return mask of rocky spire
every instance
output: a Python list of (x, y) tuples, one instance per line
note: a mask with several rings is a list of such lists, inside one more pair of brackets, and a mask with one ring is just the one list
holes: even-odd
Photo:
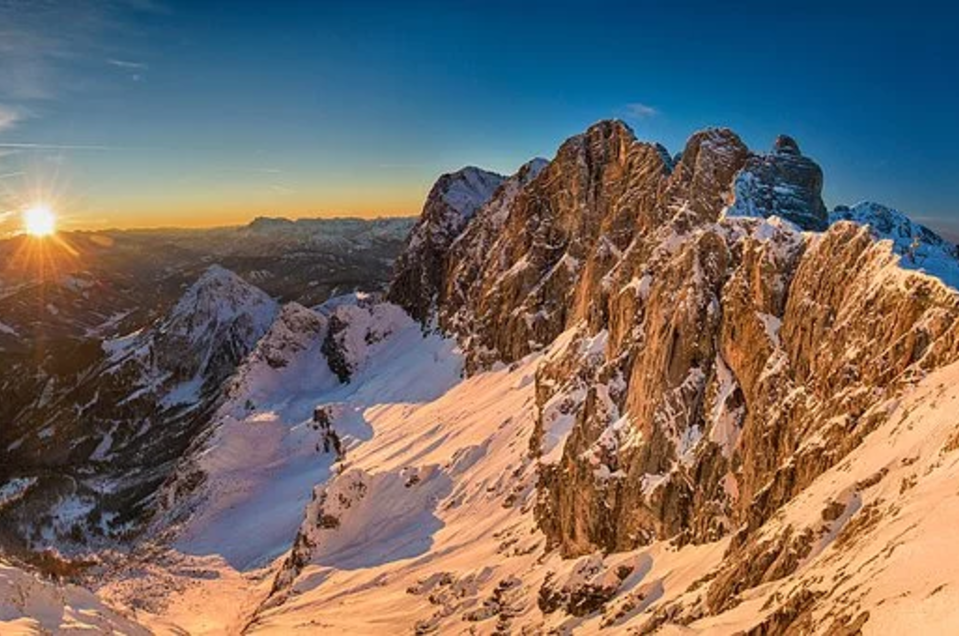
[(764, 217), (779, 216), (806, 230), (824, 231), (829, 225), (828, 212), (822, 200), (823, 174), (818, 164), (802, 155), (797, 142), (789, 136), (781, 135), (776, 139), (771, 153), (762, 155), (751, 155), (736, 180), (734, 203), (726, 213), (730, 215)]

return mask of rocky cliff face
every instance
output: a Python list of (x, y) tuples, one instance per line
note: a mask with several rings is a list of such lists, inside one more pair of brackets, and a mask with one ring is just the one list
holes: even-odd
[(399, 300), (414, 318), (427, 323), (445, 286), (446, 257), (449, 247), (480, 207), (488, 201), (505, 178), (500, 175), (468, 166), (459, 171), (441, 176), (429, 194), (420, 219), (409, 236), (406, 249), (397, 260), (389, 300)]
[[(761, 553), (773, 560), (796, 549), (796, 540), (781, 537), (778, 552), (756, 547), (755, 532), (783, 506), (858, 445), (865, 435), (883, 423), (901, 390), (931, 370), (959, 359), (959, 296), (939, 280), (903, 268), (933, 251), (944, 272), (957, 272), (955, 257), (940, 239), (878, 206), (836, 210), (831, 219), (821, 199), (822, 171), (789, 137), (780, 137), (769, 154), (752, 153), (732, 131), (714, 128), (694, 135), (675, 164), (662, 146), (641, 142), (621, 122), (603, 122), (564, 143), (547, 167), (525, 168), (474, 214), (447, 250), (429, 261), (445, 267), (433, 280), (439, 325), (464, 343), (470, 371), (499, 360), (514, 362), (535, 351), (546, 352), (535, 377), (539, 420), (529, 446), (541, 463), (537, 519), (550, 544), (567, 556), (631, 549), (661, 538), (696, 544), (732, 535), (729, 563), (747, 563)], [(422, 303), (400, 276), (390, 295), (422, 319)], [(722, 608), (740, 588), (718, 585), (711, 607)], [(720, 580), (749, 579), (749, 573), (730, 567)]]

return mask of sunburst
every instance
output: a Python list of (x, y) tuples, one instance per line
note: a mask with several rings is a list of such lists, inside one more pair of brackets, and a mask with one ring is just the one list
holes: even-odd
[(53, 235), (56, 230), (56, 216), (52, 209), (47, 205), (43, 204), (37, 204), (30, 207), (23, 212), (23, 229), (28, 235), (39, 238), (43, 238)]

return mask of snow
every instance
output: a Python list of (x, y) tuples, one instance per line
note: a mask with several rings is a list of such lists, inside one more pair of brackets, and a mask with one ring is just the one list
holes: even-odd
[(19, 335), (17, 331), (12, 327), (0, 321), (0, 334), (5, 334), (17, 337)]
[(464, 220), (472, 217), (476, 210), (487, 202), (504, 180), (501, 176), (472, 167), (467, 167), (454, 174), (449, 186), (442, 195), (443, 200), (453, 209), (460, 213)]
[(160, 327), (161, 333), (173, 333), (187, 337), (193, 344), (208, 336), (211, 327), (229, 324), (241, 316), (248, 316), (251, 320), (251, 331), (256, 335), (256, 339), (266, 331), (272, 323), (279, 309), (278, 305), (263, 291), (247, 283), (234, 273), (218, 265), (211, 265), (203, 274), (183, 295)]
[(758, 316), (763, 325), (764, 330), (768, 338), (774, 347), (779, 348), (780, 346), (780, 340), (779, 333), (782, 323), (781, 319), (770, 314), (764, 313), (757, 313)]
[(716, 394), (713, 401), (710, 420), (712, 424), (710, 432), (710, 441), (720, 446), (724, 457), (731, 458), (739, 437), (739, 422), (745, 411), (745, 405), (733, 409), (729, 407), (728, 400), (732, 397), (738, 386), (732, 372), (721, 355), (717, 355), (715, 367), (716, 371)]
[[(247, 625), (250, 634), (279, 634), (316, 629), (350, 635), (410, 630), (414, 624), (453, 634), (474, 625), (484, 634), (507, 614), (515, 632), (528, 625), (559, 633), (613, 632), (638, 626), (669, 602), (690, 602), (709, 587), (692, 585), (721, 564), (729, 539), (678, 549), (662, 541), (637, 550), (565, 560), (546, 551), (532, 515), (538, 464), (530, 459), (528, 445), (537, 417), (535, 374), (556, 350), (462, 379), (454, 344), (433, 336), (426, 338), (412, 321), (390, 327), (390, 335), (365, 349), (358, 373), (350, 384), (339, 384), (318, 362), (319, 332), (292, 353), (286, 367), (244, 366), (236, 392), (222, 409), (224, 420), (203, 453), (215, 515), (203, 512), (189, 521), (177, 544), (176, 571), (205, 571), (199, 585), (193, 577), (168, 589), (156, 586), (172, 573), (157, 566), (145, 577), (110, 583), (100, 594), (118, 600), (159, 594), (165, 601), (155, 615), (137, 614), (148, 626), (173, 625), (194, 633), (236, 633), (236, 625)], [(700, 617), (684, 626), (665, 624), (663, 633), (730, 633), (751, 628), (772, 611), (770, 596), (786, 597), (801, 586), (819, 587), (838, 598), (856, 596), (871, 613), (864, 634), (959, 628), (959, 579), (948, 537), (959, 522), (955, 485), (959, 480), (959, 431), (952, 403), (959, 404), (959, 364), (930, 374), (902, 400), (884, 405), (889, 417), (848, 457), (819, 478), (759, 531), (772, 539), (788, 527), (822, 529), (813, 550), (795, 573), (746, 592), (740, 605), (717, 616)], [(577, 618), (560, 611), (544, 616), (535, 599), (544, 587), (561, 595), (586, 584), (614, 590), (605, 611)], [(736, 390), (733, 375), (719, 357), (710, 438), (730, 453), (738, 433), (726, 399)], [(329, 406), (335, 429), (348, 439), (346, 461), (336, 465), (315, 450), (316, 435), (305, 424), (317, 403)], [(311, 544), (304, 567), (267, 602), (279, 561), (269, 562), (299, 529)], [(879, 510), (882, 522), (850, 543), (841, 537), (869, 509)], [(597, 352), (596, 342), (566, 334), (564, 341), (576, 353)], [(670, 478), (667, 473), (645, 475), (640, 486), (650, 496)], [(835, 521), (823, 523), (822, 509), (832, 501), (845, 508)], [(368, 309), (368, 320), (390, 322), (391, 311)], [(256, 410), (244, 414), (243, 403), (249, 395), (257, 395)], [(738, 484), (730, 474), (723, 487), (735, 498)], [(688, 429), (691, 448), (698, 432)], [(869, 477), (886, 470), (879, 482)]]
[[(197, 466), (207, 475), (203, 504), (198, 513), (183, 527), (175, 547), (183, 553), (198, 555), (219, 554), (236, 570), (250, 570), (266, 565), (289, 548), (315, 485), (327, 482), (337, 457), (320, 452), (322, 433), (311, 424), (314, 407), (326, 405), (332, 409), (335, 431), (349, 448), (372, 437), (367, 410), (386, 403), (418, 404), (438, 397), (459, 380), (463, 362), (453, 343), (435, 336), (423, 337), (420, 327), (395, 305), (378, 304), (367, 307), (340, 305), (334, 313), (347, 322), (345, 343), (356, 373), (349, 384), (342, 385), (323, 360), (320, 350), (326, 329), (319, 330), (289, 349), (285, 367), (273, 368), (258, 354), (278, 339), (293, 336), (282, 324), (275, 325), (246, 363), (238, 370), (229, 401), (218, 411), (216, 433), (204, 449)], [(311, 311), (301, 307), (293, 313)]]
[(904, 214), (896, 210), (871, 202), (861, 202), (851, 208), (837, 207), (830, 215), (830, 222), (851, 221), (858, 224), (869, 227), (871, 233), (878, 241), (888, 241), (893, 252), (900, 257), (898, 263), (901, 268), (924, 272), (938, 278), (953, 288), (959, 288), (959, 261), (956, 246), (946, 241), (924, 226), (911, 220)]
[(134, 636), (147, 635), (149, 631), (102, 601), (89, 591), (71, 585), (63, 586), (44, 581), (35, 575), (0, 561), (0, 632), (6, 636), (19, 636), (83, 632)]
[(34, 486), (37, 482), (37, 478), (33, 477), (26, 477), (22, 478), (15, 478), (9, 480), (0, 487), (0, 509), (18, 500), (24, 496), (28, 490)]

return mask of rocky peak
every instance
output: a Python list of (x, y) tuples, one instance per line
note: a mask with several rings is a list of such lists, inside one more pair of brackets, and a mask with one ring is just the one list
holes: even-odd
[(206, 383), (215, 384), (227, 376), (271, 326), (279, 310), (279, 305), (267, 294), (218, 264), (209, 267), (185, 293), (164, 319), (154, 328), (144, 334), (149, 340), (154, 362), (157, 367), (170, 373), (172, 381), (185, 381), (199, 377)]
[[(630, 549), (659, 538), (701, 543), (736, 533), (735, 547), (748, 544), (757, 528), (825, 470), (842, 460), (883, 417), (883, 401), (893, 399), (910, 377), (959, 358), (959, 296), (934, 279), (901, 270), (895, 250), (876, 242), (876, 234), (848, 222), (828, 228), (829, 219), (821, 198), (822, 171), (790, 137), (780, 137), (769, 154), (753, 154), (733, 131), (717, 127), (694, 134), (675, 163), (659, 145), (639, 142), (622, 122), (602, 122), (563, 143), (551, 163), (526, 184), (505, 187), (471, 219), (446, 255), (445, 286), (437, 306), (440, 326), (462, 342), (471, 372), (497, 361), (513, 362), (536, 350), (546, 352), (536, 375), (538, 424), (529, 445), (541, 466), (537, 518), (550, 543), (567, 555)], [(837, 210), (838, 217), (873, 217), (872, 224), (913, 240), (923, 234), (882, 209)]]
[(798, 144), (795, 139), (787, 135), (778, 135), (774, 143), (773, 150), (774, 154), (783, 154), (797, 156), (801, 156), (801, 152)]
[(683, 209), (691, 215), (694, 223), (715, 220), (723, 206), (728, 203), (730, 188), (733, 178), (741, 169), (748, 155), (748, 149), (736, 133), (727, 128), (710, 128), (693, 134), (688, 141), (669, 183), (665, 202), (672, 211)]
[(389, 294), (389, 299), (405, 308), (418, 321), (425, 323), (429, 321), (439, 293), (443, 287), (447, 250), (479, 208), (486, 203), (505, 180), (503, 176), (473, 167), (466, 167), (456, 172), (442, 175), (430, 191), (420, 219), (411, 232), (406, 249), (397, 260), (394, 277)]
[(795, 140), (785, 135), (780, 135), (776, 140), (772, 152), (768, 154), (751, 154), (735, 180), (735, 200), (725, 213), (732, 216), (755, 216), (760, 217), (779, 216), (806, 230), (823, 231), (828, 227), (829, 222), (827, 210), (822, 200), (823, 174), (818, 164), (802, 155)]

